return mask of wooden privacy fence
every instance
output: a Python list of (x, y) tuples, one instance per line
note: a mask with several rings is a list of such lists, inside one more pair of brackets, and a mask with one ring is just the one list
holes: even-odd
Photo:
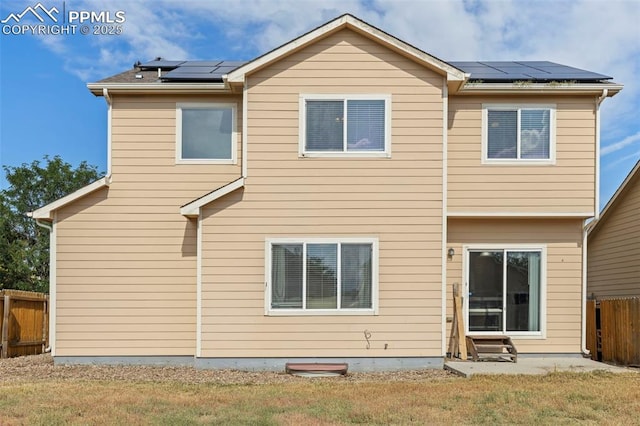
[(48, 344), (49, 295), (44, 294), (14, 290), (0, 290), (0, 357), (5, 358), (43, 353)]
[(587, 347), (590, 351), (594, 360), (629, 366), (640, 366), (640, 298), (593, 300), (587, 300)]

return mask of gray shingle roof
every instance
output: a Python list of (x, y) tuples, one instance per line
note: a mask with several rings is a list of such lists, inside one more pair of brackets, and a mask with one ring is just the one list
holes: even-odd
[[(527, 81), (534, 82), (571, 81), (577, 83), (586, 83), (601, 82), (612, 79), (612, 77), (556, 63), (545, 61), (455, 61), (447, 63), (463, 71), (471, 74), (470, 81), (493, 82), (510, 82)], [(172, 61), (159, 58), (149, 62), (136, 64), (133, 69), (124, 72), (98, 81), (102, 83), (139, 83), (162, 82), (222, 82), (222, 76), (247, 63), (246, 61), (230, 61), (226, 60), (212, 61)], [(158, 68), (162, 74), (158, 78)]]
[[(141, 70), (135, 66), (134, 68), (126, 71), (106, 78), (97, 82), (100, 83), (144, 83), (159, 82), (157, 70)], [(136, 75), (141, 75), (143, 78), (137, 78)]]

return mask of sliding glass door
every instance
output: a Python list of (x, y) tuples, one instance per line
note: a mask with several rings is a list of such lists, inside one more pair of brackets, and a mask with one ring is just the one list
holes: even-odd
[(468, 320), (468, 329), (470, 333), (516, 334), (521, 333), (529, 334), (541, 331), (542, 267), (542, 249), (469, 249), (467, 253), (468, 265), (468, 300), (467, 304)]

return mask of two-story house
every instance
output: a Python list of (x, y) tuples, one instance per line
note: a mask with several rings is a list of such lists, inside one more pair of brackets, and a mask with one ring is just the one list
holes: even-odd
[(548, 62), (445, 62), (350, 15), (341, 16), (249, 62), (156, 60), (87, 86), (108, 103), (108, 174), (102, 179), (31, 214), (51, 228), (51, 343), (56, 362), (185, 363), (203, 367), (283, 369), (285, 361), (342, 361), (354, 370), (441, 367), (447, 344), (447, 317), (451, 315), (451, 286), (455, 281), (464, 287), (464, 322), (468, 333), (511, 336), (521, 354), (579, 354), (584, 350), (585, 248), (584, 220), (596, 216), (600, 102), (622, 90), (606, 76)]

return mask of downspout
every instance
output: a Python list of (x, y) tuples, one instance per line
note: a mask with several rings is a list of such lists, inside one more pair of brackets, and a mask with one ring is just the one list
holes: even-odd
[[(41, 221), (41, 219), (36, 219), (36, 224), (41, 227), (45, 229), (49, 232), (50, 238), (50, 245), (51, 243), (51, 237), (53, 233), (53, 227), (49, 224), (45, 222)], [(52, 349), (51, 346), (51, 324), (49, 321), (49, 339), (50, 345), (45, 348), (44, 351), (46, 353), (50, 353)], [(49, 280), (51, 285), (51, 278), (52, 270), (50, 267), (50, 275)], [(51, 310), (51, 304), (49, 304), (49, 310)], [(51, 317), (51, 315), (48, 316)], [(51, 263), (51, 258), (50, 261)]]
[[(587, 226), (586, 221), (583, 225), (582, 252), (582, 272), (581, 325), (581, 351), (584, 356), (589, 356), (590, 352), (586, 347), (586, 312), (587, 290), (587, 261), (588, 257), (587, 242)], [(595, 215), (594, 220), (598, 220), (600, 216), (600, 211), (599, 202), (600, 198), (599, 194), (600, 188), (600, 107), (602, 103), (608, 95), (608, 89), (603, 89), (602, 94), (596, 100), (595, 145), (596, 143), (595, 152)]]
[(242, 167), (241, 177), (246, 180), (248, 173), (247, 157), (248, 151), (247, 137), (248, 129), (248, 120), (247, 116), (248, 112), (248, 89), (247, 78), (245, 75), (243, 86), (242, 109)]
[(108, 106), (107, 121), (107, 168), (106, 177), (107, 183), (111, 183), (112, 163), (112, 98), (111, 98), (107, 88), (103, 88), (103, 96)]
[(202, 210), (201, 207), (198, 211), (198, 216), (196, 220), (196, 232), (197, 236), (196, 241), (196, 348), (195, 359), (202, 357), (202, 250), (203, 246), (202, 241), (203, 236), (202, 233)]
[(442, 197), (442, 208), (441, 263), (441, 274), (442, 278), (441, 289), (441, 335), (442, 356), (446, 358), (447, 347), (446, 338), (447, 320), (446, 322), (447, 304), (447, 267), (448, 257), (447, 253), (448, 239), (448, 148), (448, 90), (447, 79), (445, 78), (443, 83), (442, 94), (443, 121), (442, 126)]
[(584, 357), (590, 357), (590, 351), (586, 347), (586, 309), (587, 287), (587, 237), (586, 220), (585, 220), (582, 231), (583, 235), (582, 242), (582, 256), (583, 260), (582, 265), (582, 304), (581, 309), (582, 313), (581, 320), (581, 351)]
[(42, 222), (41, 219), (36, 219), (36, 224), (41, 227), (49, 231), (50, 232), (54, 231), (53, 230), (52, 226), (45, 222)]

